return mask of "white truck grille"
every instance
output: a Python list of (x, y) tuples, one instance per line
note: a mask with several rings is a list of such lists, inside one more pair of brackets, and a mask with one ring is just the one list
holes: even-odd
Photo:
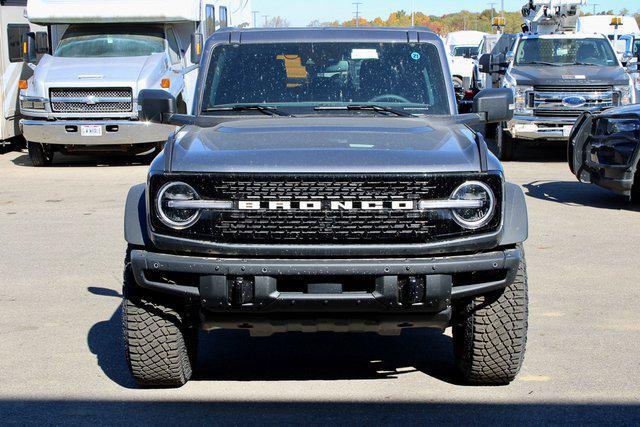
[(65, 113), (123, 113), (132, 112), (133, 108), (132, 88), (52, 88), (50, 92), (52, 112)]

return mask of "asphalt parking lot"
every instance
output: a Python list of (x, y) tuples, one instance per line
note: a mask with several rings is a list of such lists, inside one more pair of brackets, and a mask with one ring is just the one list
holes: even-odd
[(144, 181), (147, 167), (117, 159), (97, 162), (86, 158), (59, 158), (51, 168), (32, 168), (25, 152), (0, 153), (0, 423), (170, 423), (174, 422), (251, 424), (256, 422), (309, 424), (423, 424), (434, 421), (461, 424), (528, 423), (532, 424), (609, 423), (636, 425), (640, 422), (640, 303), (639, 268), (640, 213), (621, 198), (596, 187), (578, 183), (563, 162), (561, 149), (531, 149), (527, 161), (505, 164), (508, 179), (524, 187), (530, 212), (530, 239), (527, 244), (531, 306), (529, 341), (524, 368), (516, 382), (506, 387), (468, 387), (457, 384), (452, 376), (450, 333), (412, 331), (396, 338), (367, 335), (281, 335), (253, 340), (242, 333), (218, 332), (203, 336), (196, 379), (180, 390), (138, 390), (128, 374), (123, 354), (119, 305), (122, 267), (125, 248), (122, 233), (123, 206), (129, 186)]

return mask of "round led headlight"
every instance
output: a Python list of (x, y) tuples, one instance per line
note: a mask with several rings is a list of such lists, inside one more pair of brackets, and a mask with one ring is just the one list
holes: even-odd
[(491, 188), (482, 182), (470, 181), (459, 186), (451, 195), (451, 200), (456, 200), (472, 202), (476, 202), (476, 206), (470, 207), (452, 209), (452, 213), (455, 220), (459, 225), (467, 229), (477, 229), (482, 227), (489, 223), (493, 216), (496, 207), (495, 196)]
[(156, 201), (157, 214), (160, 220), (166, 225), (175, 229), (186, 229), (193, 225), (199, 218), (200, 214), (200, 210), (183, 206), (186, 202), (200, 200), (198, 193), (189, 185), (181, 182), (173, 182), (165, 185), (159, 191)]

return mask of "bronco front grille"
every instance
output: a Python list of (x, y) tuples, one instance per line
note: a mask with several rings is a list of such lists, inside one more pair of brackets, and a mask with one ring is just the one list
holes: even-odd
[(52, 111), (62, 113), (125, 113), (132, 112), (133, 108), (132, 88), (52, 88), (50, 92)]
[(500, 228), (502, 205), (502, 178), (500, 174), (447, 175), (368, 176), (294, 175), (250, 175), (226, 176), (201, 174), (197, 175), (155, 175), (150, 178), (150, 194), (155, 195), (164, 184), (173, 181), (183, 181), (193, 186), (203, 199), (241, 201), (247, 200), (265, 202), (276, 200), (315, 201), (381, 201), (385, 202), (448, 199), (458, 186), (468, 180), (482, 180), (494, 190), (498, 205), (491, 222), (481, 229), (472, 231), (464, 229), (455, 222), (450, 211), (392, 210), (371, 211), (361, 210), (334, 210), (306, 211), (298, 209), (245, 211), (237, 209), (228, 211), (204, 211), (199, 221), (192, 228), (178, 231), (168, 228), (157, 219), (154, 203), (150, 203), (153, 230), (162, 234), (218, 243), (239, 244), (402, 244), (425, 243), (493, 232)]

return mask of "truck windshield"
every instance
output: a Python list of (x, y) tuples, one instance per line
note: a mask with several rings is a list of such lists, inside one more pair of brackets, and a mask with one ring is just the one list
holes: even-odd
[(148, 56), (154, 53), (159, 53), (165, 51), (165, 40), (163, 28), (158, 27), (107, 25), (72, 25), (65, 32), (53, 56), (64, 57), (84, 58), (97, 57), (121, 57)]
[[(433, 44), (383, 43), (362, 43), (341, 42), (331, 43), (248, 44), (237, 46), (221, 46), (214, 49), (207, 75), (203, 98), (203, 113), (221, 112), (224, 108), (234, 107), (237, 115), (238, 108), (256, 104), (281, 109), (293, 108), (320, 114), (342, 107), (346, 114), (381, 113), (381, 109), (371, 106), (384, 106), (414, 114), (450, 114), (447, 86), (437, 48)], [(260, 114), (255, 110), (243, 109), (246, 114)], [(368, 108), (346, 108), (359, 106)]]
[(565, 39), (567, 38), (532, 38), (530, 39), (523, 39), (518, 46), (515, 59), (515, 65), (555, 65), (559, 66), (572, 65), (617, 66), (617, 59), (609, 41), (603, 38)]
[(475, 46), (455, 46), (452, 51), (452, 55), (458, 57), (464, 57), (469, 58), (472, 56), (478, 55), (479, 49), (479, 47)]

